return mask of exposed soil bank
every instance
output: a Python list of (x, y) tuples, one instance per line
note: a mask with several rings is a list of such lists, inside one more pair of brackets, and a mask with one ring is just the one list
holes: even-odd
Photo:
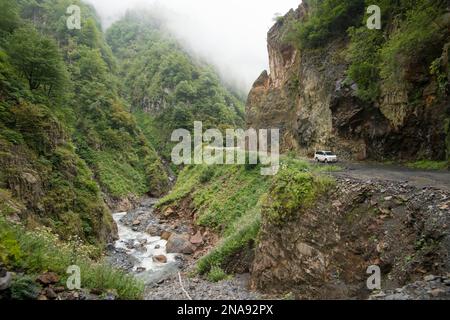
[[(252, 281), (253, 287), (265, 292), (283, 294), (291, 291), (297, 298), (339, 299), (344, 298), (368, 298), (371, 292), (366, 288), (366, 281), (369, 276), (366, 271), (370, 265), (378, 265), (381, 269), (383, 290), (394, 289), (418, 280), (429, 274), (444, 275), (450, 271), (450, 195), (447, 191), (431, 187), (419, 188), (406, 182), (373, 179), (364, 180), (337, 175), (337, 184), (333, 189), (321, 196), (314, 205), (299, 212), (281, 223), (275, 224), (264, 218), (252, 270)], [(450, 290), (445, 293), (450, 298)]]

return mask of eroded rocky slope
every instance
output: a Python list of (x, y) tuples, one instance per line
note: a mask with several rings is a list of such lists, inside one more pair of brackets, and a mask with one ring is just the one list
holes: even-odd
[[(378, 40), (357, 40), (344, 31), (312, 48), (300, 43), (298, 39), (290, 40), (296, 27), (314, 18), (321, 19), (317, 4), (305, 0), (299, 7), (278, 20), (268, 34), (268, 50), (270, 61), (270, 72), (264, 71), (256, 81), (248, 97), (246, 112), (248, 126), (255, 128), (279, 127), (282, 134), (282, 146), (284, 150), (297, 150), (306, 155), (311, 155), (315, 150), (324, 148), (338, 151), (340, 156), (353, 159), (425, 159), (442, 160), (448, 157), (448, 119), (450, 113), (446, 86), (450, 77), (448, 62), (450, 14), (447, 8), (435, 14), (437, 18), (427, 17), (436, 25), (439, 36), (430, 43), (419, 43), (407, 54), (400, 50), (395, 42), (407, 37), (409, 31), (417, 29), (410, 20), (401, 17), (418, 13), (420, 6), (410, 9), (405, 6), (390, 16), (387, 7), (382, 7), (383, 29), (363, 37), (380, 37), (383, 44), (371, 49)], [(360, 63), (349, 52), (353, 44), (362, 55), (368, 46), (370, 52), (378, 50), (384, 54), (374, 58), (377, 64), (373, 69), (371, 57), (362, 57), (358, 77), (365, 81), (354, 81), (349, 74), (350, 65)], [(390, 75), (379, 75), (379, 70), (389, 63), (382, 59), (395, 49), (399, 51), (392, 58), (398, 67), (397, 73), (402, 74), (397, 78)], [(367, 99), (362, 93), (364, 85), (374, 88), (371, 99)], [(363, 23), (355, 25), (358, 34), (364, 33), (364, 17)], [(443, 2), (436, 1), (435, 6), (444, 8)], [(432, 63), (440, 72), (432, 72)], [(416, 34), (410, 39), (418, 39), (420, 35)]]
[(449, 221), (450, 193), (432, 188), (417, 188), (405, 182), (379, 181), (375, 180), (370, 181), (347, 178), (338, 178), (336, 186), (325, 193), (310, 208), (299, 210), (289, 218), (275, 223), (263, 215), (263, 220), (252, 269), (252, 282), (254, 287), (266, 292), (279, 293), (291, 292), (298, 298), (367, 298), (370, 292), (367, 288), (366, 281), (369, 276), (366, 271), (369, 266), (376, 265), (381, 268), (383, 290), (394, 289), (418, 280), (429, 274), (445, 275), (450, 269), (449, 257), (450, 243)]

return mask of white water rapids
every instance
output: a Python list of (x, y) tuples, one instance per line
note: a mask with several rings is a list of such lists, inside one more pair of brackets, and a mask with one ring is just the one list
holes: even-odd
[[(115, 248), (122, 250), (136, 261), (132, 270), (137, 273), (137, 277), (141, 278), (146, 282), (154, 282), (164, 275), (172, 270), (175, 264), (175, 254), (168, 254), (166, 251), (166, 247), (167, 241), (155, 236), (151, 236), (144, 232), (133, 231), (130, 227), (124, 225), (121, 221), (127, 214), (126, 212), (114, 213), (113, 218), (117, 225), (118, 229), (118, 235), (119, 239), (114, 244)], [(153, 256), (164, 255), (167, 259), (167, 263), (163, 263), (154, 261)]]

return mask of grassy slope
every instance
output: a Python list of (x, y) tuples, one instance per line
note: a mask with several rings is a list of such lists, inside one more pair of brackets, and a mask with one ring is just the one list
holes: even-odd
[(200, 273), (211, 273), (209, 278), (218, 280), (220, 274), (225, 275), (219, 270), (227, 258), (248, 245), (257, 241), (262, 215), (268, 215), (275, 223), (277, 219), (285, 219), (302, 205), (310, 205), (318, 194), (332, 183), (331, 179), (320, 173), (328, 168), (321, 166), (313, 166), (303, 161), (283, 156), (280, 172), (275, 176), (261, 176), (259, 166), (251, 167), (240, 165), (221, 165), (209, 166), (203, 165), (186, 167), (180, 174), (173, 191), (161, 200), (158, 205), (161, 209), (176, 204), (187, 197), (191, 197), (196, 211), (197, 219), (195, 223), (212, 229), (220, 235), (221, 239), (216, 248), (199, 260), (197, 268)]

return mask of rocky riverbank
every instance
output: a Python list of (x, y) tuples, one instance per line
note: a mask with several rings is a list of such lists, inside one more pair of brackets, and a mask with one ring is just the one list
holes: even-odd
[(440, 276), (428, 275), (423, 278), (423, 280), (414, 282), (403, 287), (392, 290), (381, 291), (371, 295), (369, 299), (374, 300), (450, 300), (450, 274), (446, 274), (445, 276)]
[[(120, 230), (124, 228), (136, 238), (119, 240), (109, 253), (110, 259), (115, 265), (135, 274), (146, 282), (145, 299), (254, 299), (268, 297), (283, 297), (289, 293), (299, 299), (391, 299), (448, 299), (450, 295), (446, 273), (448, 269), (449, 216), (450, 195), (448, 191), (431, 186), (423, 186), (404, 180), (388, 180), (375, 176), (371, 179), (339, 173), (333, 173), (337, 183), (328, 193), (318, 198), (314, 205), (299, 213), (301, 219), (293, 218), (278, 225), (273, 225), (267, 221), (263, 221), (258, 248), (254, 248), (254, 256), (249, 262), (251, 275), (239, 275), (217, 283), (212, 283), (199, 276), (193, 276), (197, 260), (217, 244), (217, 239), (214, 234), (195, 225), (189, 210), (182, 210), (189, 205), (181, 201), (177, 207), (154, 211), (155, 199), (147, 199), (135, 210), (115, 216)], [(378, 265), (381, 269), (383, 292), (372, 292), (366, 288), (367, 275), (366, 270), (369, 265)], [(149, 269), (142, 265), (141, 257), (153, 258)], [(438, 281), (422, 281), (423, 277), (429, 278), (433, 273)], [(259, 293), (249, 291), (249, 282)], [(141, 252), (138, 257), (130, 252)]]
[(157, 199), (148, 198), (143, 200), (137, 208), (127, 213), (117, 213), (113, 215), (118, 227), (119, 239), (112, 245), (108, 247), (107, 256), (110, 263), (133, 274), (146, 283), (145, 299), (154, 300), (191, 299), (202, 300), (251, 300), (260, 298), (261, 296), (248, 290), (249, 275), (240, 275), (215, 283), (210, 282), (198, 276), (193, 276), (193, 270), (196, 260), (200, 256), (206, 242), (201, 232), (194, 230), (193, 226), (183, 220), (167, 219), (171, 212), (163, 214), (163, 219), (153, 212)]

